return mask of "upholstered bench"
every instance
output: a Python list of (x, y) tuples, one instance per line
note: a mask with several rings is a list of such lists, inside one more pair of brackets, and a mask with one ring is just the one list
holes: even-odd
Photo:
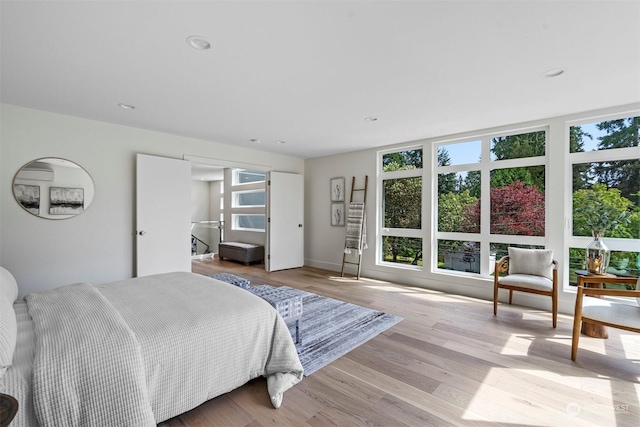
[(278, 312), (287, 324), (295, 323), (295, 344), (301, 344), (300, 333), (300, 327), (303, 311), (303, 306), (302, 297), (294, 293), (287, 289), (275, 288), (268, 285), (258, 285), (246, 289), (250, 292), (260, 297), (270, 303)]
[(218, 273), (208, 276), (210, 277), (245, 289), (247, 289), (250, 287), (250, 282), (249, 280), (233, 274), (227, 273)]
[(238, 261), (248, 265), (254, 262), (262, 262), (264, 259), (264, 246), (246, 243), (236, 242), (224, 242), (219, 244), (219, 256), (220, 260), (227, 258), (231, 260)]

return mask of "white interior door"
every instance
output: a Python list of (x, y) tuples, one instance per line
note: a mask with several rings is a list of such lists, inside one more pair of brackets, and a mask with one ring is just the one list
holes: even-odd
[(303, 226), (304, 212), (304, 184), (302, 175), (278, 172), (268, 172), (267, 177), (267, 223), (266, 270), (271, 271), (300, 267), (304, 266), (304, 230)]
[(136, 273), (137, 277), (174, 271), (191, 271), (190, 223), (191, 209), (190, 205), (191, 167), (189, 161), (138, 154), (136, 179), (137, 183), (136, 219), (137, 233), (136, 245), (137, 265)]

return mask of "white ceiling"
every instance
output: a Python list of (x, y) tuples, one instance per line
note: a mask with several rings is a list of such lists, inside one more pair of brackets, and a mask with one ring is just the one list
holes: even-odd
[[(1, 1), (1, 102), (305, 158), (344, 152), (631, 103), (640, 102), (640, 1), (631, 1), (263, 1), (42, 1)], [(202, 35), (213, 47), (200, 52), (186, 45), (187, 36)], [(566, 73), (549, 79), (544, 72), (562, 67)], [(137, 106), (133, 111), (118, 108), (118, 102)], [(378, 117), (376, 122), (365, 121), (368, 116)]]

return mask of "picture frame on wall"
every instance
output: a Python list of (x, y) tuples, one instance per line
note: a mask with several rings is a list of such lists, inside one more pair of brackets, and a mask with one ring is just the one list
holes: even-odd
[(330, 183), (331, 201), (336, 202), (345, 201), (345, 177), (336, 177), (330, 179)]
[(50, 202), (49, 215), (78, 215), (84, 211), (84, 188), (53, 187), (50, 187)]
[(14, 184), (14, 194), (16, 199), (21, 206), (26, 210), (31, 213), (35, 215), (39, 215), (40, 211), (40, 186), (34, 185)]
[(345, 204), (341, 202), (337, 203), (331, 203), (331, 226), (345, 226)]

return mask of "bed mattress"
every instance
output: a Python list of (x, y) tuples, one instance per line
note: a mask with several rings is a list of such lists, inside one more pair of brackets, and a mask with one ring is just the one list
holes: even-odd
[[(241, 288), (207, 277), (190, 273), (169, 273), (116, 282), (95, 287), (88, 285), (89, 290), (100, 294), (129, 328), (139, 344), (146, 398), (157, 423), (187, 411), (214, 397), (230, 391), (259, 376), (267, 376), (268, 392), (276, 409), (282, 400), (282, 393), (302, 379), (302, 368), (286, 324), (267, 302)], [(41, 421), (50, 396), (43, 402), (38, 381), (47, 365), (40, 361), (44, 339), (37, 338), (42, 332), (41, 320), (36, 307), (37, 298), (27, 296), (14, 304), (18, 326), (18, 339), (13, 363), (0, 382), (0, 390), (15, 397), (20, 403), (19, 411), (11, 426), (32, 426), (52, 424)], [(88, 367), (72, 368), (68, 375), (75, 375), (76, 371), (100, 369), (100, 364), (91, 363)], [(63, 356), (54, 356), (48, 364), (59, 370)], [(63, 409), (76, 419), (81, 420), (71, 407)], [(73, 399), (84, 394), (75, 389), (70, 395)], [(56, 401), (68, 401), (63, 395), (54, 397)], [(79, 401), (70, 406), (88, 406)], [(80, 353), (101, 353), (99, 349)], [(103, 388), (114, 388), (107, 383)]]

